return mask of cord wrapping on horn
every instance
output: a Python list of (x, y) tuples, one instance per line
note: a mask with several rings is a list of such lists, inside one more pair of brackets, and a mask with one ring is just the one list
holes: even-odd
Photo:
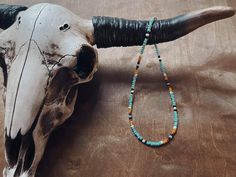
[[(142, 45), (142, 43), (144, 39), (146, 28), (148, 21), (144, 21), (128, 20), (119, 18), (111, 17), (107, 17), (97, 16), (92, 18), (92, 20), (94, 28), (94, 36), (95, 42), (98, 48), (104, 48), (114, 46), (125, 46), (138, 45)], [(154, 23), (155, 26), (159, 25), (158, 23)], [(158, 35), (153, 35), (156, 36)]]

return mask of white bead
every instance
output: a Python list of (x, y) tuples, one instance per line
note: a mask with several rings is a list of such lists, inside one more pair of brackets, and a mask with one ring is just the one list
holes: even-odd
[(144, 144), (146, 140), (144, 139), (142, 141)]
[(146, 33), (145, 36), (148, 37), (150, 36), (149, 33)]

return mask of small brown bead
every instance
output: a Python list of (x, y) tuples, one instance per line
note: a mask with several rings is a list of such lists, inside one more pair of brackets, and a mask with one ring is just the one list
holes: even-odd
[(166, 137), (163, 141), (164, 144), (167, 144), (169, 141), (168, 137), (167, 139)]
[(176, 127), (175, 129), (174, 127), (171, 132), (171, 135), (175, 135), (177, 131)]

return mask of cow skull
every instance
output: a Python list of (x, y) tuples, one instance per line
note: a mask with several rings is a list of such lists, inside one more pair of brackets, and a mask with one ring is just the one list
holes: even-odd
[[(5, 141), (5, 155), (7, 164), (3, 173), (3, 177), (34, 177), (38, 165), (41, 159), (50, 134), (53, 130), (71, 116), (73, 112), (75, 103), (77, 96), (77, 85), (83, 83), (90, 81), (97, 69), (98, 61), (97, 56), (97, 52), (93, 45), (100, 47), (127, 46), (138, 45), (142, 44), (146, 28), (148, 21), (138, 21), (107, 17), (95, 17), (91, 20), (85, 20), (80, 18), (71, 12), (61, 6), (50, 4), (39, 4), (28, 8), (20, 6), (0, 5), (0, 28), (5, 29), (0, 35), (0, 62), (4, 76), (4, 91), (3, 95), (5, 106), (5, 121), (4, 125)], [(211, 22), (232, 16), (235, 12), (231, 7), (214, 7), (169, 19), (155, 22), (150, 37), (149, 44), (171, 41), (185, 35), (201, 26)]]

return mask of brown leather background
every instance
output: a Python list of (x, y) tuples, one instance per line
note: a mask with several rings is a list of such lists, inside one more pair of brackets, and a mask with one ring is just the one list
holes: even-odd
[[(143, 145), (134, 138), (129, 128), (127, 114), (128, 97), (131, 79), (139, 47), (119, 48), (112, 48), (99, 50), (99, 69), (92, 82), (81, 86), (75, 113), (70, 120), (52, 134), (43, 159), (39, 167), (37, 177), (236, 177), (236, 171), (236, 47), (236, 15), (235, 17), (208, 25), (176, 41), (159, 45), (171, 80), (174, 86), (180, 117), (180, 125), (178, 133), (173, 142), (168, 145), (158, 149), (150, 148)], [(71, 0), (48, 0), (47, 2), (61, 4), (82, 17), (88, 19), (95, 15), (115, 16), (133, 19), (149, 19), (152, 15), (161, 18), (166, 18), (192, 11), (216, 5), (228, 5), (236, 8), (236, 0), (201, 0), (195, 1), (187, 0)], [(165, 136), (169, 132), (172, 125), (172, 114), (168, 94), (163, 85), (153, 47), (148, 47), (141, 68), (141, 73), (138, 82), (134, 112), (137, 129), (147, 138), (155, 140)], [(28, 6), (45, 0), (0, 0), (0, 3), (23, 4)], [(1, 143), (0, 169), (2, 171), (4, 164), (3, 143)], [(1, 101), (0, 109), (1, 113), (0, 123), (3, 128), (3, 106)], [(3, 130), (1, 130), (0, 142), (3, 142)]]

